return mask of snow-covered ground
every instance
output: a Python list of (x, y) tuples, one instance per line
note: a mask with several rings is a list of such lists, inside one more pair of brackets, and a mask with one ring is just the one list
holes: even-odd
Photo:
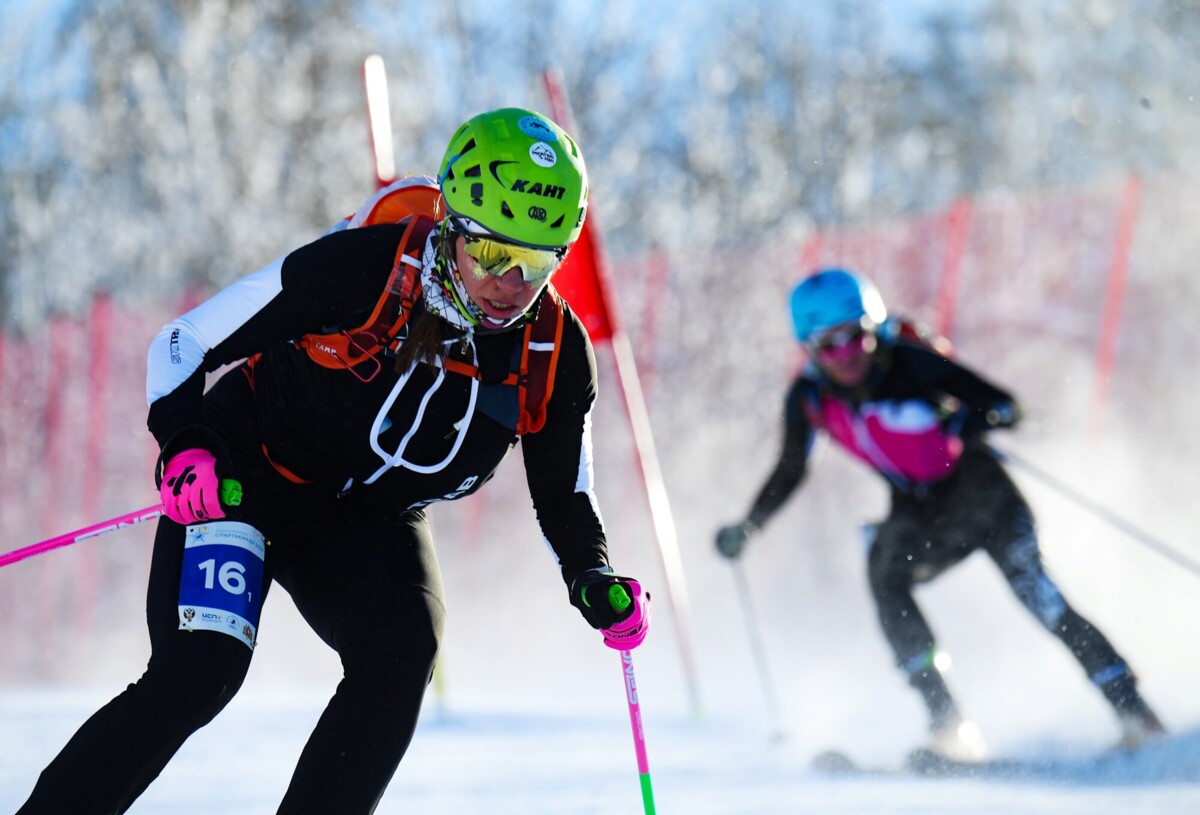
[[(1200, 812), (1200, 707), (1186, 654), (1176, 670), (1149, 651), (1143, 654), (1147, 692), (1174, 732), (1169, 740), (1132, 756), (1093, 760), (1118, 736), (1113, 718), (1059, 646), (1004, 605), (985, 561), (973, 561), (924, 599), (942, 619), (953, 613), (942, 608), (969, 597), (982, 607), (999, 605), (1014, 632), (974, 641), (955, 680), (965, 706), (976, 714), (996, 756), (1045, 759), (1055, 766), (1019, 779), (925, 779), (910, 777), (831, 777), (811, 768), (814, 754), (838, 747), (867, 762), (895, 763), (921, 738), (919, 704), (891, 667), (869, 625), (856, 637), (845, 638), (836, 617), (823, 623), (841, 647), (815, 648), (804, 626), (766, 624), (762, 631), (780, 704), (783, 740), (775, 740), (739, 617), (707, 628), (700, 652), (703, 703), (697, 711), (689, 701), (665, 604), (648, 643), (635, 654), (657, 812), (694, 815), (851, 814), (1116, 815)], [(546, 638), (541, 646), (517, 648), (479, 624), (478, 608), (452, 615), (443, 675), (431, 690), (418, 734), (377, 812), (382, 813), (634, 813), (643, 811), (618, 655), (602, 646), (555, 591), (545, 608)], [(243, 691), (214, 723), (195, 735), (131, 811), (135, 815), (255, 815), (274, 812), (300, 750), (337, 677), (332, 655), (301, 626), (282, 592), (268, 608), (260, 650)], [(84, 718), (136, 675), (139, 658), (124, 654), (112, 663), (98, 663), (96, 682), (49, 687), (0, 687), (0, 812), (15, 811), (41, 769)], [(1039, 661), (1019, 671), (1014, 663), (1032, 653)], [(1147, 632), (1164, 630), (1141, 617)]]
[[(646, 714), (650, 766), (658, 812), (695, 815), (854, 814), (967, 813), (974, 815), (1098, 815), (1200, 812), (1200, 732), (1194, 729), (1134, 756), (1095, 765), (1063, 745), (1042, 748), (1062, 761), (1062, 771), (1022, 780), (934, 780), (898, 777), (849, 779), (825, 776), (809, 767), (812, 750), (802, 737), (774, 743), (753, 723), (653, 713)], [(430, 710), (378, 813), (553, 813), (559, 815), (642, 811), (631, 737), (620, 712), (599, 704), (594, 711), (569, 713), (481, 707), (439, 714)], [(255, 815), (273, 812), (290, 775), (291, 764), (322, 704), (318, 695), (296, 691), (251, 693), (235, 701), (221, 718), (193, 738), (131, 811), (143, 815)], [(44, 761), (105, 695), (92, 689), (69, 692), (5, 692), (0, 698), (0, 811), (14, 812)], [(649, 687), (644, 704), (653, 707), (656, 693)]]

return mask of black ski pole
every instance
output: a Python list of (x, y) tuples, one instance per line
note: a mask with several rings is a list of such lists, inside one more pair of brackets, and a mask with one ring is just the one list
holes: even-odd
[(736, 584), (742, 607), (748, 635), (765, 701), (768, 716), (771, 722), (773, 741), (782, 741), (786, 736), (781, 724), (782, 720), (757, 621), (751, 601), (749, 585), (742, 562), (735, 559), (732, 563)]
[(1200, 577), (1200, 565), (1180, 553), (1173, 547), (1110, 511), (1100, 504), (1075, 490), (1021, 457), (994, 447), (990, 448), (999, 460), (1010, 462), (1050, 487), (1079, 506), (1085, 509), (1177, 565)]

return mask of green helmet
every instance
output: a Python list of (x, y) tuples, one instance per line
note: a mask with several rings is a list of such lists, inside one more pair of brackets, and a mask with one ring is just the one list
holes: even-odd
[(461, 125), (449, 142), (437, 176), (449, 214), (475, 222), (492, 234), (512, 243), (541, 248), (556, 248), (569, 245), (578, 238), (585, 218), (588, 192), (586, 169), (577, 144), (566, 132), (544, 115), (520, 108), (505, 108), (477, 115)]

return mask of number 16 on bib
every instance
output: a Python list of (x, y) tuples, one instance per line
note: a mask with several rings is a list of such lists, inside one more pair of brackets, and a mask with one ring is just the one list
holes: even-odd
[(207, 630), (228, 634), (253, 649), (261, 610), (265, 547), (265, 536), (249, 525), (229, 520), (187, 526), (179, 595), (179, 629), (184, 630)]

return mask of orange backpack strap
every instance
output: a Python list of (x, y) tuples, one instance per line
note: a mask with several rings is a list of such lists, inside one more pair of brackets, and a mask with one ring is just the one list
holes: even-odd
[[(421, 255), (430, 232), (437, 226), (433, 220), (422, 216), (411, 216), (398, 245), (392, 270), (382, 293), (366, 321), (358, 327), (322, 335), (306, 335), (296, 342), (315, 363), (330, 369), (347, 368), (365, 381), (374, 378), (382, 364), (375, 354), (399, 344), (399, 336), (420, 296)], [(354, 370), (355, 366), (368, 361), (364, 375)]]
[(517, 431), (519, 435), (538, 432), (545, 425), (547, 405), (552, 395), (563, 331), (562, 303), (558, 293), (550, 285), (539, 308), (537, 318), (525, 327), (523, 348), (518, 376), (518, 402), (519, 414)]
[[(547, 290), (538, 309), (537, 317), (522, 328), (520, 352), (516, 365), (498, 385), (516, 388), (516, 434), (536, 433), (545, 425), (547, 406), (553, 390), (563, 331), (562, 301), (552, 287)], [(471, 363), (446, 357), (441, 364), (447, 372), (478, 379), (482, 376), (479, 368)]]
[(398, 344), (398, 331), (407, 321), (420, 297), (421, 289), (422, 254), (429, 235), (437, 226), (433, 220), (420, 216), (413, 216), (410, 221), (397, 248), (392, 271), (386, 284), (384, 294), (375, 308), (379, 315), (378, 324), (392, 327), (377, 337), (378, 343), (386, 349)]

